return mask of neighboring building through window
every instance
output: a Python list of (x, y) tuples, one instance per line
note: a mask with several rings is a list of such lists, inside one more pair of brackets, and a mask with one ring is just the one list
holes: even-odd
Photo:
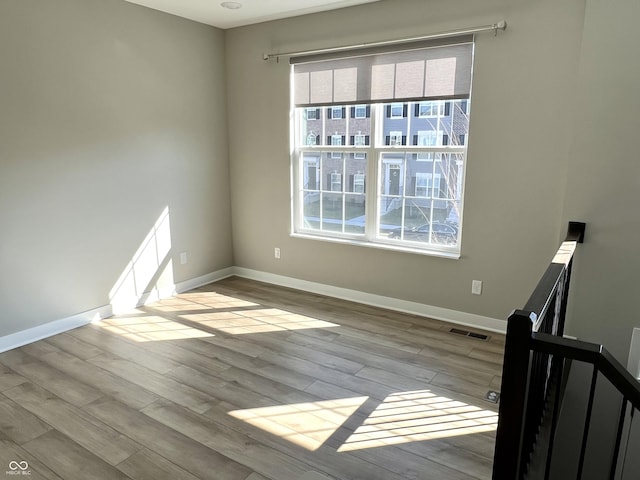
[(295, 108), (293, 167), (294, 206), (293, 210), (293, 233), (386, 247), (451, 256), (459, 256), (463, 184), (469, 123), (468, 107), (470, 97), (472, 54), (472, 37), (463, 37), (447, 45), (424, 43), (424, 48), (345, 58), (293, 59), (293, 79)]

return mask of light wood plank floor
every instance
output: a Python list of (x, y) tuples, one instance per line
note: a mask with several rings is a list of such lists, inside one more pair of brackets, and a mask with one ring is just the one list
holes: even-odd
[(369, 480), (429, 479), (465, 480), (490, 478), (498, 406), (483, 399), (488, 390), (499, 390), (504, 337), (491, 333), (488, 341), (450, 333), (450, 324), (233, 277), (146, 307), (0, 354), (0, 472), (28, 464), (33, 479), (133, 479), (298, 480), (302, 479)]

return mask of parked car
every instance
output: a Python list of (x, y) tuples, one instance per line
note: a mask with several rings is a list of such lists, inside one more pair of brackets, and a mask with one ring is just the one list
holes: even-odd
[(458, 233), (458, 228), (456, 224), (443, 222), (434, 222), (430, 224), (425, 224), (415, 227), (396, 228), (388, 234), (388, 238), (400, 239), (423, 242), (428, 242), (430, 233), (432, 234), (432, 242), (437, 243), (451, 245), (457, 243)]

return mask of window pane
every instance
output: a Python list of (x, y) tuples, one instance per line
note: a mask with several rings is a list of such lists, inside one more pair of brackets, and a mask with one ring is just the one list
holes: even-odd
[[(449, 146), (456, 147), (467, 138), (468, 124), (467, 103), (447, 100), (375, 105), (326, 106), (317, 108), (305, 107), (296, 110), (297, 126), (303, 134), (297, 133), (299, 158), (296, 192), (301, 217), (295, 228), (334, 235), (366, 235), (368, 228), (377, 225), (373, 241), (395, 242), (401, 245), (428, 248), (432, 246), (457, 247), (465, 153), (459, 149), (455, 154), (445, 150)], [(373, 151), (377, 162), (376, 178), (367, 178), (371, 170), (368, 163)], [(372, 186), (376, 189), (376, 202), (371, 205), (366, 201), (367, 189)], [(381, 120), (379, 135), (372, 131), (372, 118)], [(403, 146), (412, 146), (409, 152)], [(369, 214), (375, 219), (368, 222)]]
[(303, 145), (318, 145), (322, 143), (321, 137), (323, 130), (322, 108), (305, 108), (303, 109), (298, 109), (297, 117), (299, 124), (299, 135)]
[(322, 189), (325, 191), (338, 192), (342, 191), (342, 180), (344, 172), (344, 163), (342, 154), (338, 152), (331, 152), (323, 155), (322, 178)]
[(407, 145), (407, 134), (409, 126), (409, 119), (408, 112), (409, 104), (394, 103), (392, 104), (386, 104), (382, 106), (384, 112), (382, 126), (382, 133), (381, 144), (390, 146)]
[(465, 146), (468, 133), (469, 118), (466, 112), (467, 106), (467, 100), (455, 100), (446, 102), (421, 102), (413, 104), (410, 132), (411, 144), (417, 146)]
[(319, 190), (320, 186), (319, 179), (320, 159), (320, 155), (308, 154), (303, 154), (302, 161), (303, 166), (302, 171), (303, 190), (315, 191)]
[(322, 223), (322, 230), (342, 232), (343, 230), (343, 194), (331, 194), (323, 194)]
[(348, 120), (346, 114), (347, 110), (347, 106), (333, 106), (331, 107), (327, 107), (327, 113), (325, 123), (326, 138), (324, 140), (326, 145), (346, 145), (347, 127)]
[(367, 165), (366, 155), (362, 158), (350, 158), (347, 164), (347, 175), (349, 179), (349, 183), (347, 186), (347, 191), (354, 193), (364, 194), (365, 192), (366, 175)]

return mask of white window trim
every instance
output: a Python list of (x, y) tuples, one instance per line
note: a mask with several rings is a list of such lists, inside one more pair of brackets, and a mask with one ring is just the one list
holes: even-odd
[[(293, 184), (294, 201), (292, 207), (292, 221), (291, 236), (300, 238), (354, 245), (432, 256), (455, 259), (460, 258), (461, 237), (456, 245), (450, 246), (388, 239), (378, 235), (379, 227), (379, 214), (378, 193), (381, 187), (382, 175), (378, 173), (383, 152), (397, 154), (399, 150), (406, 154), (417, 153), (434, 153), (434, 161), (440, 161), (435, 158), (437, 153), (460, 154), (466, 159), (467, 146), (449, 146), (422, 147), (403, 144), (400, 148), (378, 144), (384, 140), (381, 133), (385, 104), (371, 104), (371, 130), (372, 140), (368, 147), (357, 147), (359, 152), (354, 152), (356, 147), (347, 145), (337, 148), (330, 146), (322, 147), (322, 150), (334, 150), (341, 155), (345, 152), (356, 153), (365, 153), (368, 158), (366, 176), (370, 181), (371, 188), (367, 188), (364, 195), (367, 206), (366, 222), (363, 234), (358, 233), (338, 232), (305, 228), (303, 224), (303, 205), (298, 196), (298, 187), (301, 183), (300, 158), (306, 152), (318, 151), (318, 147), (299, 147), (292, 155), (292, 160)], [(464, 176), (467, 171), (464, 167), (462, 175), (458, 176), (458, 197), (450, 200), (459, 202), (460, 213), (460, 231), (462, 226), (463, 194)], [(301, 119), (294, 114), (291, 119), (297, 131)], [(409, 108), (414, 104), (409, 103)]]

